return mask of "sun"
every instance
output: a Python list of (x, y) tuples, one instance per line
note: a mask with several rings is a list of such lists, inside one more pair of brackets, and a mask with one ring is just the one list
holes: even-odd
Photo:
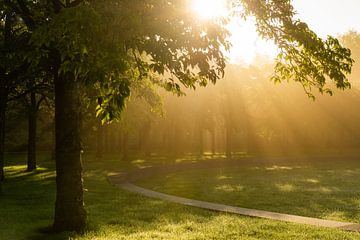
[[(277, 55), (277, 49), (273, 43), (261, 39), (257, 33), (254, 19), (248, 18), (247, 20), (231, 18), (226, 27), (231, 36), (228, 39), (232, 46), (229, 52), (225, 53), (230, 63), (237, 64), (244, 64), (248, 65), (254, 63), (257, 58), (272, 59)], [(205, 21), (211, 20), (222, 17), (226, 17), (229, 13), (227, 2), (229, 0), (191, 0), (191, 9), (199, 18)]]
[(195, 13), (201, 18), (206, 20), (209, 19), (221, 17), (227, 15), (226, 0), (193, 0), (192, 3), (192, 8)]

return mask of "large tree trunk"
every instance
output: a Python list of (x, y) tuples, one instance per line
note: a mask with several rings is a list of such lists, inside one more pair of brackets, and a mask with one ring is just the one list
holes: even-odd
[(81, 157), (80, 132), (81, 119), (80, 117), (81, 111), (78, 84), (75, 80), (72, 74), (60, 75), (59, 77), (55, 73), (55, 116), (56, 138), (56, 184), (57, 188), (56, 197), (54, 225), (53, 226), (55, 231), (80, 231), (84, 228), (86, 220), (86, 212), (84, 207), (83, 196), (82, 166)]
[(0, 192), (1, 190), (1, 183), (4, 179), (4, 153), (5, 147), (4, 149), (5, 141), (5, 118), (7, 102), (8, 94), (7, 90), (4, 84), (4, 80), (0, 80)]
[(36, 125), (37, 117), (37, 107), (36, 96), (35, 92), (31, 92), (30, 101), (30, 106), (28, 116), (28, 150), (27, 167), (27, 171), (34, 171), (36, 168), (36, 135), (37, 123)]

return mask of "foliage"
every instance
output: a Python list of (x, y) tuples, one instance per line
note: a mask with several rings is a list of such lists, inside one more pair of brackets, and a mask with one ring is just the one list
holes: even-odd
[[(36, 64), (44, 56), (51, 59), (53, 49), (58, 49), (61, 58), (60, 63), (59, 74), (72, 73), (77, 80), (90, 86), (94, 86), (98, 91), (98, 100), (97, 115), (106, 122), (118, 117), (125, 105), (125, 99), (130, 96), (130, 87), (134, 82), (143, 79), (150, 79), (153, 83), (163, 86), (168, 90), (180, 92), (179, 80), (184, 86), (194, 88), (197, 83), (203, 86), (209, 81), (214, 82), (224, 74), (225, 60), (221, 48), (229, 46), (226, 40), (227, 33), (224, 29), (222, 20), (204, 24), (195, 19), (188, 8), (186, 1), (139, 1), (135, 4), (127, 1), (106, 1), (80, 4), (75, 7), (63, 8), (59, 13), (55, 14), (50, 11), (39, 2), (28, 3), (28, 11), (40, 8), (43, 16), (36, 20), (37, 25), (32, 32), (31, 44), (36, 47), (28, 57), (32, 64)], [(170, 75), (164, 80), (159, 80), (158, 75)], [(23, 10), (19, 16), (25, 16)]]
[[(171, 154), (174, 149), (179, 153), (187, 153), (198, 154), (203, 146), (204, 152), (209, 152), (213, 150), (211, 140), (213, 133), (215, 139), (214, 150), (218, 153), (224, 153), (226, 141), (224, 137), (229, 127), (232, 137), (232, 152), (238, 152), (257, 153), (262, 152), (267, 154), (271, 153), (308, 152), (315, 153), (321, 150), (336, 152), (348, 152), (358, 149), (360, 133), (358, 126), (360, 119), (360, 114), (357, 109), (360, 102), (360, 93), (356, 86), (346, 92), (338, 91), (333, 97), (327, 96), (320, 97), (319, 93), (313, 93), (319, 98), (314, 102), (309, 100), (300, 85), (293, 82), (277, 85), (270, 82), (268, 76), (272, 73), (273, 65), (268, 65), (244, 67), (236, 65), (228, 65), (226, 69), (226, 76), (214, 86), (210, 86), (205, 89), (199, 89), (195, 92), (190, 90), (183, 90), (187, 97), (179, 98), (170, 94), (162, 94), (164, 117), (160, 118), (155, 115), (150, 115), (145, 111), (147, 107), (143, 102), (135, 100), (130, 103), (122, 118), (121, 125), (130, 126), (132, 142), (128, 145), (130, 149), (135, 149), (143, 131), (142, 126), (151, 119), (151, 127), (150, 136), (147, 144), (153, 153)], [(204, 143), (200, 144), (200, 133), (203, 137)], [(116, 138), (112, 137), (109, 142), (117, 142)], [(355, 82), (358, 77), (351, 75)], [(119, 125), (114, 123), (114, 130)], [(93, 141), (87, 141), (88, 145)], [(118, 135), (123, 132), (117, 131)]]
[(326, 84), (326, 79), (328, 78), (333, 81), (336, 87), (342, 89), (351, 87), (347, 77), (351, 72), (353, 60), (350, 56), (351, 52), (349, 49), (343, 47), (336, 38), (329, 36), (325, 40), (320, 38), (309, 28), (307, 24), (297, 19), (290, 0), (271, 0), (267, 1), (257, 0), (235, 0), (233, 4), (242, 6), (243, 11), (237, 14), (245, 18), (255, 16), (257, 31), (263, 38), (273, 40), (275, 44), (279, 47), (280, 52), (276, 59), (275, 73), (272, 78), (273, 81), (278, 82), (292, 80), (301, 83), (309, 97), (314, 98), (314, 95), (310, 92), (313, 88), (318, 89), (320, 93), (327, 93), (331, 95), (332, 91)]
[[(224, 74), (225, 60), (222, 49), (230, 49), (226, 38), (229, 34), (225, 29), (225, 25), (229, 19), (227, 17), (203, 21), (192, 14), (188, 1), (157, 1), (145, 0), (134, 2), (116, 0), (118, 1), (71, 1), (65, 3), (63, 8), (58, 0), (61, 11), (56, 13), (40, 1), (26, 3), (25, 7), (11, 5), (25, 21), (32, 32), (32, 43), (36, 48), (29, 58), (34, 65), (43, 56), (50, 56), (52, 49), (59, 49), (61, 57), (60, 73), (71, 72), (79, 81), (98, 88), (98, 100), (97, 115), (106, 122), (118, 117), (125, 105), (125, 101), (130, 95), (130, 86), (134, 80), (147, 78), (171, 91), (181, 93), (181, 85), (194, 89), (196, 85), (205, 86), (209, 81), (214, 83)], [(229, 0), (232, 10), (232, 17), (255, 18), (258, 32), (264, 38), (273, 40), (280, 48), (273, 80), (280, 81), (292, 79), (302, 84), (309, 96), (313, 96), (310, 92), (312, 88), (317, 88), (320, 92), (333, 93), (326, 85), (326, 78), (333, 80), (338, 88), (346, 88), (350, 86), (346, 76), (351, 70), (352, 62), (349, 49), (343, 48), (335, 38), (321, 39), (302, 22), (296, 19), (290, 0), (270, 1)]]
[[(31, 66), (36, 67), (44, 57), (51, 59), (53, 49), (58, 49), (61, 56), (59, 74), (70, 72), (75, 75), (76, 79), (96, 88), (98, 92), (96, 113), (105, 122), (119, 117), (130, 94), (130, 86), (132, 82), (146, 78), (170, 91), (181, 93), (180, 83), (186, 87), (195, 88), (196, 84), (204, 86), (210, 81), (214, 83), (224, 74), (225, 60), (221, 49), (229, 49), (229, 44), (226, 39), (229, 34), (224, 27), (228, 17), (206, 21), (198, 20), (189, 8), (189, 1), (157, 1), (145, 0), (134, 2), (118, 0), (97, 2), (93, 1), (54, 1), (52, 8), (43, 1), (12, 2), (4, 1), (5, 12), (10, 10), (14, 17), (20, 17), (23, 21), (17, 22), (16, 31), (19, 35), (14, 42), (26, 47), (31, 32), (31, 45), (34, 51), (16, 54), (18, 47), (1, 56), (10, 58), (26, 56)], [(312, 97), (311, 88), (317, 88), (321, 92), (332, 94), (332, 90), (326, 85), (326, 77), (334, 81), (337, 88), (346, 88), (350, 87), (346, 74), (350, 72), (353, 61), (350, 57), (350, 49), (343, 48), (335, 38), (321, 39), (302, 22), (297, 19), (290, 0), (272, 1), (229, 0), (233, 17), (249, 18), (254, 17), (259, 34), (264, 38), (273, 40), (280, 48), (274, 75), (272, 79), (277, 82), (292, 79), (302, 84), (306, 92)], [(10, 62), (3, 59), (1, 63), (10, 64)], [(16, 66), (12, 60), (10, 68)], [(155, 75), (165, 76), (158, 79)]]
[(347, 47), (351, 49), (352, 55), (355, 61), (351, 76), (351, 82), (352, 86), (359, 88), (360, 80), (360, 32), (350, 31), (340, 37), (340, 41)]

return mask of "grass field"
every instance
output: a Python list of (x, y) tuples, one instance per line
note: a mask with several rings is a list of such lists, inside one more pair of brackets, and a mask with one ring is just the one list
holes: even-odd
[(327, 162), (312, 164), (305, 164), (297, 165), (293, 163), (286, 165), (278, 165), (235, 167), (225, 167), (218, 169), (193, 170), (174, 173), (143, 180), (140, 185), (154, 190), (184, 197), (255, 209), (272, 211), (333, 220), (356, 222), (360, 224), (360, 177), (360, 164), (340, 162)]
[[(85, 200), (89, 218), (89, 226), (86, 232), (81, 235), (70, 233), (55, 234), (48, 232), (52, 222), (55, 193), (55, 176), (53, 163), (44, 156), (39, 161), (39, 169), (34, 173), (26, 173), (22, 155), (7, 155), (6, 175), (7, 179), (3, 186), (4, 195), (0, 196), (0, 239), (4, 240), (73, 239), (81, 240), (106, 239), (360, 239), (360, 234), (331, 229), (321, 228), (261, 219), (225, 214), (193, 208), (131, 194), (123, 191), (110, 185), (105, 177), (108, 173), (117, 169), (128, 169), (160, 163), (164, 160), (150, 161), (135, 160), (127, 162), (111, 159), (101, 162), (85, 157)], [(182, 173), (152, 179), (142, 183), (156, 189), (161, 184), (166, 187), (162, 190), (178, 193), (182, 195), (200, 198), (201, 192), (207, 189), (219, 194), (219, 196), (203, 195), (208, 200), (221, 200), (228, 199), (229, 203), (239, 204), (238, 198), (232, 196), (232, 188), (222, 187), (227, 190), (215, 190), (218, 181), (222, 185), (232, 186), (230, 182), (224, 183), (220, 181), (230, 181), (232, 178), (214, 178), (211, 172), (204, 170), (201, 177), (197, 177), (198, 173), (194, 172)], [(279, 206), (269, 197), (261, 202), (269, 201), (268, 206), (275, 210)], [(223, 169), (222, 176), (236, 175), (236, 171)], [(259, 187), (258, 191), (262, 191), (263, 187), (260, 180), (255, 181), (254, 175), (254, 188)], [(342, 188), (342, 183), (336, 183), (336, 178), (331, 181), (335, 184), (333, 188)], [(204, 186), (192, 181), (203, 181), (209, 185)], [(354, 214), (346, 217), (354, 220), (358, 215)], [(273, 171), (279, 173), (286, 172), (284, 168)], [(296, 208), (297, 201), (293, 203), (294, 207), (289, 206), (285, 209)], [(355, 177), (359, 177), (357, 169), (353, 169)], [(248, 168), (248, 174), (257, 172)], [(244, 169), (238, 169), (240, 177)], [(338, 201), (347, 201), (345, 196)], [(265, 177), (261, 174), (257, 175), (259, 179)], [(349, 193), (352, 197), (357, 193)], [(338, 175), (335, 168), (334, 176)], [(203, 190), (196, 189), (199, 185)], [(206, 176), (212, 177), (210, 181)], [(247, 183), (252, 183), (250, 178)]]

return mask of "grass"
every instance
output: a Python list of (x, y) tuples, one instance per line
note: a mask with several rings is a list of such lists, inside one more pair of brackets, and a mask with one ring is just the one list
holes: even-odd
[(146, 179), (138, 183), (141, 186), (166, 193), (184, 197), (248, 208), (271, 211), (319, 218), (360, 223), (360, 172), (360, 165), (355, 162), (346, 162), (326, 161), (311, 164), (307, 162), (297, 165), (292, 162), (285, 165), (249, 165), (241, 167), (227, 167), (182, 171)]
[[(123, 191), (109, 184), (106, 178), (107, 174), (115, 169), (129, 169), (164, 163), (164, 159), (155, 159), (148, 161), (137, 159), (128, 162), (115, 160), (96, 161), (90, 157), (86, 157), (84, 178), (86, 187), (85, 200), (89, 218), (89, 226), (86, 232), (81, 235), (73, 233), (49, 233), (48, 229), (52, 222), (55, 186), (54, 181), (55, 176), (53, 163), (44, 157), (39, 164), (40, 168), (34, 173), (26, 173), (21, 156), (7, 156), (6, 181), (3, 185), (4, 195), (0, 196), (0, 239), (19, 240), (56, 239), (60, 240), (71, 239), (81, 240), (136, 239), (360, 239), (360, 234), (331, 229), (308, 226), (220, 213), (189, 207), (140, 196)], [(162, 178), (167, 187), (178, 181), (172, 181), (172, 177)], [(157, 180), (153, 178), (149, 184), (156, 187)], [(193, 188), (187, 190), (192, 194), (197, 191)], [(187, 186), (193, 186), (189, 177)], [(195, 173), (190, 172), (188, 176), (195, 176)], [(177, 190), (182, 187), (172, 186)]]

